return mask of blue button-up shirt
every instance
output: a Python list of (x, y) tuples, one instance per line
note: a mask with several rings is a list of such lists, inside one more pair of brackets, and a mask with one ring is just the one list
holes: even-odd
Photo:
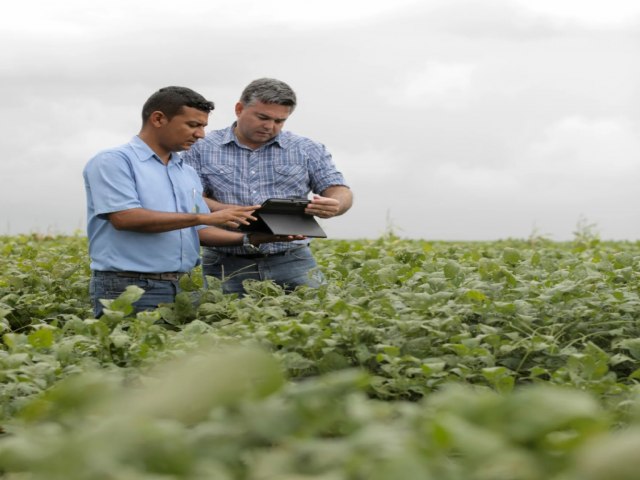
[[(227, 128), (208, 133), (206, 137), (198, 142), (188, 151), (182, 154), (183, 159), (195, 168), (201, 180), (207, 195), (222, 203), (245, 205), (254, 205), (263, 203), (268, 198), (300, 197), (307, 198), (310, 192), (320, 193), (329, 187), (337, 185), (346, 185), (344, 177), (335, 167), (331, 155), (323, 145), (312, 140), (287, 131), (282, 132), (269, 142), (255, 150), (240, 144), (233, 131), (235, 124)], [(261, 251), (273, 253), (295, 246), (293, 244), (280, 242), (261, 245)], [(238, 247), (218, 247), (218, 249), (230, 253), (247, 253)], [(292, 243), (309, 243), (305, 241)]]
[(99, 153), (88, 162), (83, 171), (87, 203), (88, 234), (91, 269), (103, 271), (168, 272), (187, 272), (200, 263), (200, 248), (197, 230), (203, 226), (158, 233), (146, 233), (116, 230), (107, 218), (107, 214), (128, 209), (141, 208), (164, 212), (209, 212), (202, 198), (202, 185), (194, 169), (184, 163), (178, 154), (172, 154), (167, 165), (136, 135), (128, 144)]

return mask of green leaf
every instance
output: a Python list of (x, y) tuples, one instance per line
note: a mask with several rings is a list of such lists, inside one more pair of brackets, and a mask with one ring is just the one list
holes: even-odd
[(133, 304), (141, 298), (144, 293), (143, 289), (135, 285), (129, 285), (121, 295), (115, 299), (111, 300), (101, 299), (100, 301), (105, 307), (112, 312), (118, 312), (126, 316), (131, 314), (134, 310)]
[(513, 373), (506, 368), (501, 366), (499, 367), (488, 367), (481, 370), (482, 374), (495, 389), (498, 393), (507, 393), (512, 391), (515, 383)]
[(506, 247), (503, 251), (502, 257), (504, 262), (508, 264), (513, 266), (518, 264), (521, 260), (521, 256), (519, 251), (514, 248)]
[(632, 357), (636, 360), (640, 360), (640, 338), (634, 338), (630, 339), (625, 339), (621, 340), (618, 344), (621, 348), (628, 350)]
[(28, 340), (31, 345), (37, 348), (52, 348), (54, 341), (54, 336), (53, 331), (49, 328), (41, 328), (28, 335)]
[(477, 290), (469, 290), (465, 292), (465, 296), (471, 300), (479, 302), (483, 302), (488, 300), (487, 296), (483, 293)]

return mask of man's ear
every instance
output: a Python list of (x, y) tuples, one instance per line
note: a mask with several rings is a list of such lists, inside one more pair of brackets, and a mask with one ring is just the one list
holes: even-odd
[(237, 102), (235, 106), (235, 112), (236, 116), (239, 116), (242, 112), (244, 108), (244, 104), (243, 106), (242, 102)]
[(163, 112), (159, 111), (153, 111), (149, 117), (149, 123), (153, 126), (157, 128), (162, 126), (167, 123), (168, 120), (166, 116)]

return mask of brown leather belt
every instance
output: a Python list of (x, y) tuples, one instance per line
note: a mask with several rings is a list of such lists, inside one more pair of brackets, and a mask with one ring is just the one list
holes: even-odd
[(252, 259), (265, 258), (285, 255), (289, 253), (289, 250), (285, 250), (285, 251), (273, 253), (265, 253), (243, 254), (231, 254), (227, 256), (233, 257), (237, 257), (247, 259)]
[(174, 272), (152, 273), (148, 273), (125, 271), (119, 271), (115, 272), (110, 272), (119, 277), (141, 279), (163, 280), (172, 281), (178, 281), (187, 272)]

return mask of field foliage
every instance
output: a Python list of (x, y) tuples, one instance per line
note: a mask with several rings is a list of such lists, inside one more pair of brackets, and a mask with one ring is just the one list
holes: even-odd
[(640, 242), (604, 242), (584, 230), (571, 242), (559, 243), (540, 238), (486, 242), (433, 242), (402, 239), (390, 234), (375, 240), (323, 240), (314, 242), (315, 255), (330, 283), (318, 290), (300, 289), (289, 295), (268, 281), (248, 283), (246, 298), (222, 294), (215, 278), (205, 289), (199, 271), (182, 279), (183, 291), (174, 304), (133, 316), (131, 305), (142, 293), (133, 288), (109, 304), (105, 317), (92, 319), (88, 298), (88, 261), (84, 236), (0, 236), (0, 327), (2, 334), (0, 358), (0, 467), (7, 479), (85, 479), (410, 480), (415, 479), (632, 480), (640, 469), (640, 404), (637, 387), (640, 376)]

